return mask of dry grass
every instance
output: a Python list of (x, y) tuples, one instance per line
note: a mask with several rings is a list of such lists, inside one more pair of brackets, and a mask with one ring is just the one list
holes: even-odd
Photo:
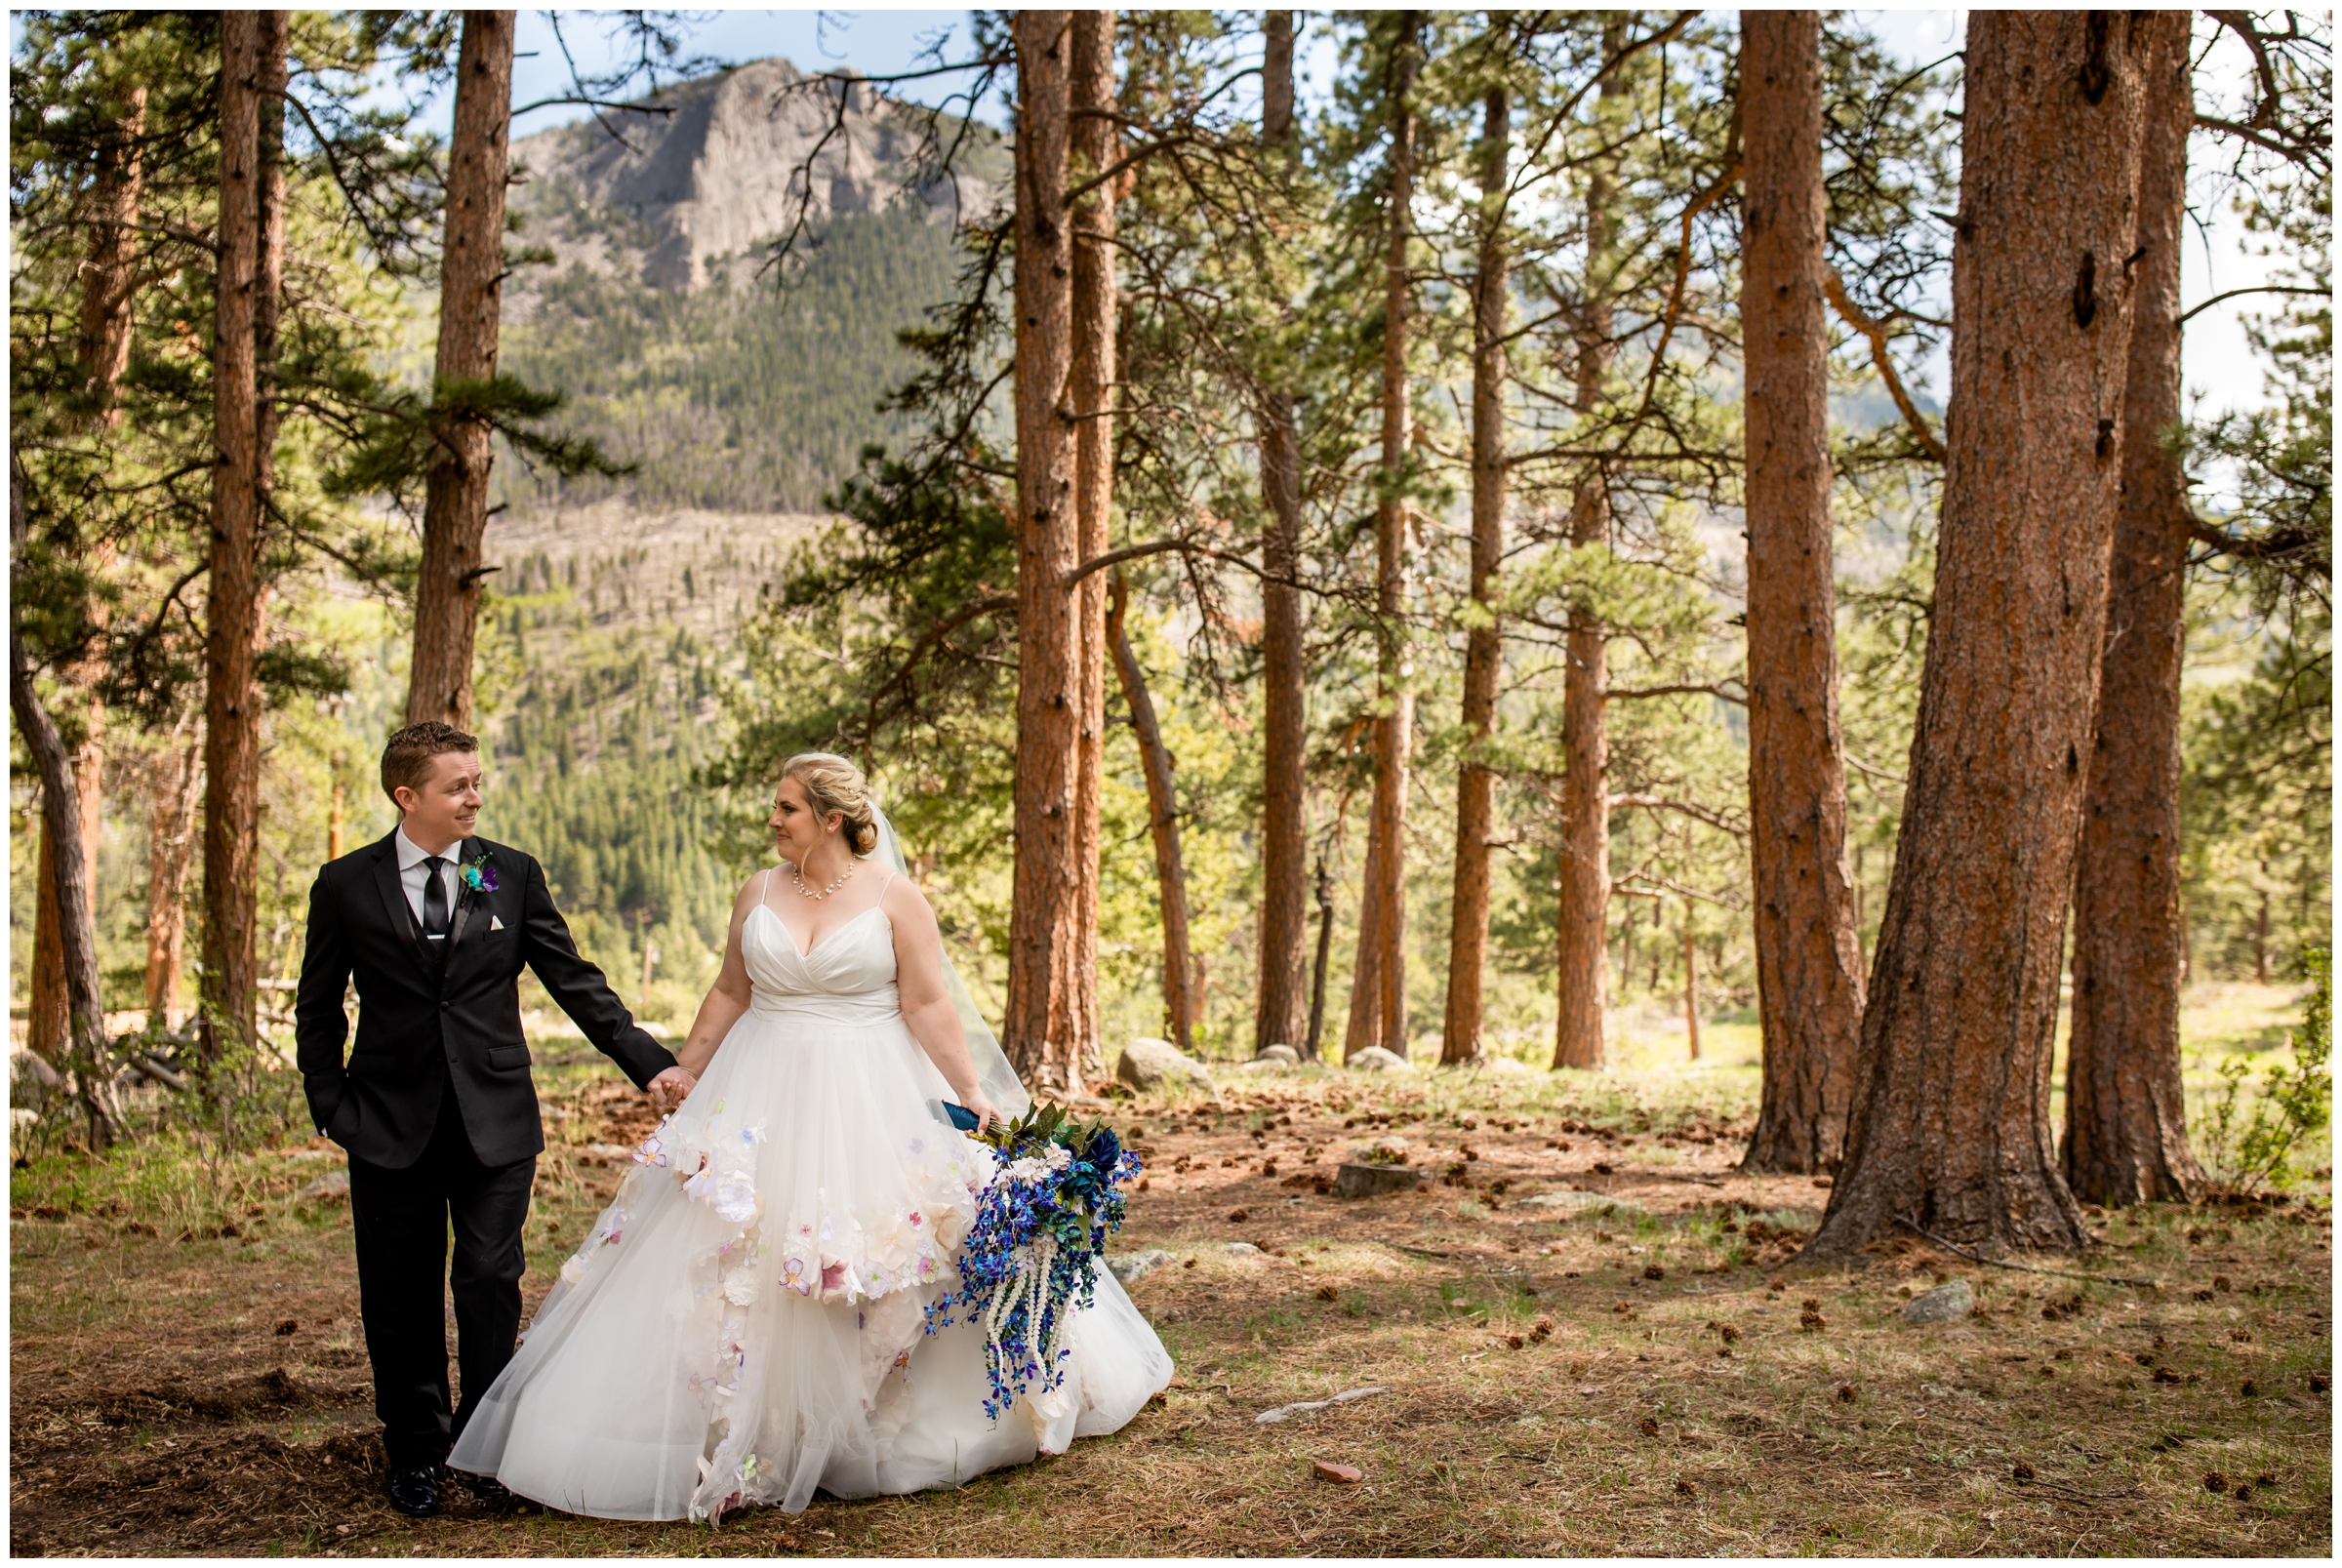
[[(2330, 1540), (2330, 1218), (2323, 1196), (2280, 1207), (2157, 1208), (2099, 1221), (2107, 1246), (2075, 1267), (2160, 1280), (2151, 1292), (1985, 1269), (1899, 1241), (1852, 1271), (1797, 1272), (1786, 1263), (1823, 1199), (1811, 1182), (1732, 1174), (1749, 1104), (1723, 1076), (1381, 1078), (1314, 1070), (1239, 1079), (1226, 1100), (1124, 1106), (1151, 1173), (1116, 1251), (1166, 1247), (1175, 1261), (1133, 1285), (1181, 1367), (1174, 1388), (1120, 1433), (949, 1493), (736, 1516), (722, 1527), (624, 1525), (540, 1513), (405, 1521), (383, 1503), (343, 1209), (291, 1196), (326, 1161), (279, 1157), (241, 1175), (236, 1237), (182, 1241), (140, 1233), (141, 1218), (89, 1169), (18, 1171), (17, 1198), (61, 1212), (13, 1224), (11, 1546), (17, 1553), (1360, 1555), (1399, 1553), (2327, 1554)], [(532, 1293), (541, 1289), (615, 1176), (586, 1146), (624, 1138), (623, 1098), (580, 1071), (557, 1121), (529, 1232)], [(1458, 1177), (1420, 1193), (1354, 1204), (1315, 1193), (1312, 1179), (1388, 1116), (1417, 1164)], [(1941, 1328), (1906, 1326), (1902, 1300), (1942, 1273), (1975, 1285), (1978, 1313)], [(1569, 1218), (1520, 1199), (1574, 1186), (1642, 1208)], [(1262, 1427), (1259, 1412), (1377, 1384), (1390, 1391)], [(1363, 1470), (1354, 1487), (1312, 1478), (1321, 1458)]]

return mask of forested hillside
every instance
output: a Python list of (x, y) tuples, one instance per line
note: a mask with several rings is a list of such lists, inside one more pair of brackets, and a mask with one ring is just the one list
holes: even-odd
[(503, 365), (525, 381), (564, 392), (563, 426), (637, 468), (626, 478), (537, 479), (516, 462), (500, 465), (501, 495), (518, 511), (544, 510), (621, 495), (641, 508), (700, 507), (740, 511), (812, 511), (854, 468), (865, 444), (901, 444), (910, 428), (903, 416), (879, 411), (915, 363), (896, 340), (951, 293), (957, 251), (950, 227), (909, 211), (837, 218), (821, 231), (821, 245), (784, 278), (739, 267), (691, 290), (667, 288), (574, 262), (559, 273), (523, 275), (525, 314), (505, 332)]

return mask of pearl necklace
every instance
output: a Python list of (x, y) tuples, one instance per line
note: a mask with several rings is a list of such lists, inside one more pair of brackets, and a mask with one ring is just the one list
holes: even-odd
[(840, 875), (820, 892), (815, 892), (805, 884), (799, 866), (791, 863), (790, 869), (797, 890), (803, 897), (819, 903), (833, 894), (851, 878), (855, 869), (855, 862), (850, 858)]

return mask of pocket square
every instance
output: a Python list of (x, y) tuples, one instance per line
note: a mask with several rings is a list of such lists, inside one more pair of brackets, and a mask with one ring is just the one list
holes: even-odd
[(492, 932), (505, 929), (505, 925), (499, 916), (492, 914), (490, 928)]

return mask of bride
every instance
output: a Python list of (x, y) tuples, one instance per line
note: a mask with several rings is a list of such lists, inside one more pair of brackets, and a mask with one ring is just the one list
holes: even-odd
[(561, 1511), (623, 1519), (707, 1518), (753, 1503), (802, 1510), (818, 1486), (850, 1498), (948, 1486), (1122, 1427), (1171, 1379), (1170, 1356), (1110, 1272), (1098, 1267), (1095, 1305), (1073, 1318), (1063, 1385), (1025, 1396), (996, 1423), (983, 1413), (989, 1388), (981, 1329), (963, 1321), (927, 1335), (926, 1308), (957, 1283), (953, 1260), (993, 1164), (990, 1149), (953, 1129), (941, 1108), (946, 1092), (986, 1123), (1030, 1104), (944, 953), (936, 922), (860, 772), (839, 756), (809, 752), (786, 764), (770, 821), (783, 864), (751, 877), (736, 901), (723, 964), (678, 1058), (695, 1086), (633, 1156), (637, 1163), (535, 1316), (523, 1344), (465, 1427), (447, 1463)]

